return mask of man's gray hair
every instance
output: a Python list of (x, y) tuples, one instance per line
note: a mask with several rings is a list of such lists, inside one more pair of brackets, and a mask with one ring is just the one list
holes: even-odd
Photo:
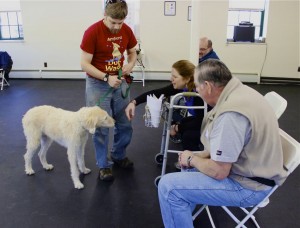
[(208, 81), (213, 83), (218, 87), (224, 87), (231, 80), (232, 76), (231, 72), (230, 71), (227, 67), (222, 61), (215, 59), (209, 59), (202, 62), (196, 67), (195, 74), (197, 82), (202, 83), (205, 81)]

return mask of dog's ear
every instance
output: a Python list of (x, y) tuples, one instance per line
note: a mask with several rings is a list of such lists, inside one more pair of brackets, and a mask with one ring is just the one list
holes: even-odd
[(79, 117), (82, 127), (89, 131), (89, 133), (94, 134), (96, 129), (96, 126), (98, 118), (97, 114), (94, 110), (94, 107), (83, 107), (78, 111), (79, 115)]

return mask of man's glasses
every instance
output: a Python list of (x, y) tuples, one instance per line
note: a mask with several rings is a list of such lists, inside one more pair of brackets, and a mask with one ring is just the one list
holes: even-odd
[(124, 0), (107, 0), (106, 3), (106, 5), (110, 4), (119, 3), (120, 2), (121, 3), (126, 1)]

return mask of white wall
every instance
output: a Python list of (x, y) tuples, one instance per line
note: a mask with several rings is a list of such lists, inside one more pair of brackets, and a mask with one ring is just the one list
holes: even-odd
[[(23, 1), (21, 5), (24, 27), (24, 33), (25, 41), (15, 49), (13, 49), (12, 56), (16, 59), (14, 68), (21, 69), (38, 69), (43, 68), (43, 63), (48, 62), (48, 69), (80, 69), (80, 50), (79, 46), (84, 32), (87, 27), (101, 18), (103, 14), (99, 1), (86, 1), (88, 2), (79, 1)], [(17, 44), (9, 44), (13, 47), (17, 47)]]
[[(179, 59), (189, 59), (197, 64), (198, 41), (199, 37), (205, 35), (211, 37), (215, 49), (220, 57), (233, 72), (262, 72), (262, 77), (277, 77), (300, 78), (300, 73), (296, 72), (300, 64), (299, 52), (300, 48), (299, 14), (300, 8), (298, 0), (287, 0), (283, 1), (275, 0), (270, 0), (270, 7), (268, 29), (266, 44), (246, 44), (226, 43), (226, 31), (228, 0), (176, 0), (176, 16), (164, 16), (164, 1), (141, 0), (140, 11), (140, 33), (142, 45), (145, 54), (146, 78), (157, 79), (161, 78), (167, 79), (172, 64)], [(85, 29), (90, 25), (103, 17), (102, 6), (102, 0), (67, 0), (61, 1), (39, 0), (21, 0), (21, 6), (24, 24), (24, 42), (0, 42), (0, 50), (8, 52), (14, 60), (13, 70), (44, 70), (43, 62), (48, 62), (47, 70), (71, 70), (80, 71), (80, 55), (81, 51), (79, 47)], [(10, 77), (39, 77), (40, 75), (32, 73), (28, 72), (12, 72)], [(187, 20), (188, 5), (192, 5), (192, 21)], [(156, 75), (152, 72), (162, 72)], [(76, 74), (71, 71), (71, 75)]]
[(209, 36), (213, 40), (214, 48), (219, 56), (228, 66), (232, 72), (257, 73), (261, 72), (261, 76), (266, 77), (277, 77), (300, 78), (300, 73), (297, 72), (299, 61), (299, 44), (300, 40), (299, 35), (299, 1), (295, 0), (286, 1), (270, 0), (270, 6), (266, 44), (244, 43), (226, 43), (226, 29), (227, 17), (228, 1), (222, 1), (194, 0), (198, 9), (196, 10), (200, 13), (199, 25), (194, 25), (201, 27), (199, 36), (205, 35)]
[(190, 45), (190, 26), (191, 22), (187, 20), (187, 11), (190, 1), (176, 1), (176, 16), (164, 16), (164, 1), (141, 1), (141, 12), (140, 16), (141, 26), (140, 31), (141, 35), (142, 47), (145, 53), (145, 63), (147, 70), (156, 71), (170, 71), (173, 63), (180, 59), (189, 59)]

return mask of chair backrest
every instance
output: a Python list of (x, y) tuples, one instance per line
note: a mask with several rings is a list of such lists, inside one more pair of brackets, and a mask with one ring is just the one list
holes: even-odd
[(277, 119), (282, 115), (285, 110), (287, 106), (287, 101), (277, 93), (273, 91), (272, 91), (264, 95), (265, 98), (271, 106), (275, 112)]
[(289, 174), (293, 172), (297, 167), (300, 163), (300, 143), (298, 142), (293, 138), (281, 129), (280, 130), (280, 134), (283, 152), (284, 166), (287, 169), (288, 173)]

